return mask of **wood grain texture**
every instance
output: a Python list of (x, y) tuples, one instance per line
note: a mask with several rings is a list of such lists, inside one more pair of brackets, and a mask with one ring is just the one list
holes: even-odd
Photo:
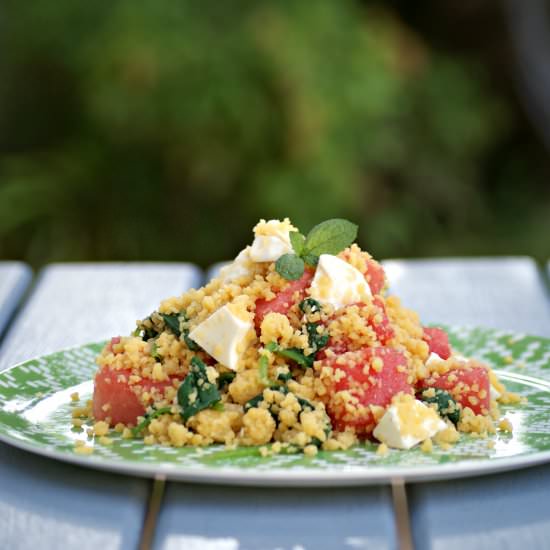
[(0, 337), (1, 337), (22, 297), (32, 279), (32, 271), (26, 264), (19, 262), (0, 262)]
[(38, 282), (29, 301), (11, 327), (0, 350), (0, 370), (32, 357), (68, 347), (109, 338), (114, 335), (129, 334), (135, 327), (135, 321), (144, 317), (156, 308), (163, 299), (180, 293), (192, 286), (199, 286), (202, 282), (202, 274), (196, 267), (189, 264), (158, 264), (108, 263), (104, 264), (53, 264), (45, 268), (39, 275)]
[[(0, 443), (0, 548), (14, 550), (31, 548), (81, 550), (138, 548), (151, 482), (143, 479), (105, 473), (90, 469), (76, 467), (21, 451)], [(43, 271), (32, 294), (9, 331), (2, 345), (1, 363), (4, 368), (28, 357), (92, 340), (97, 340), (121, 333), (126, 334), (132, 330), (135, 320), (150, 313), (163, 298), (183, 292), (190, 286), (200, 284), (200, 271), (186, 264), (59, 264), (50, 266)]]
[[(508, 473), (447, 482), (421, 483), (407, 486), (414, 542), (417, 549), (436, 550), (489, 550), (523, 548), (538, 550), (550, 548), (550, 513), (544, 504), (550, 493), (550, 464)], [(396, 293), (402, 295), (405, 304), (418, 308), (426, 320), (510, 328), (518, 331), (543, 335), (550, 335), (550, 324), (548, 296), (541, 274), (532, 260), (524, 258), (494, 258), (496, 259), (388, 262), (388, 275)]]

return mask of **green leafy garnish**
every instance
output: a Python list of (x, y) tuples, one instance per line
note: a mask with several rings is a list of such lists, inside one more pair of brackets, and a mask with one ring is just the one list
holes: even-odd
[(166, 328), (170, 330), (174, 335), (178, 337), (181, 335), (180, 322), (180, 317), (182, 314), (161, 314), (160, 315), (164, 321)]
[(317, 265), (320, 254), (337, 254), (353, 243), (357, 235), (358, 226), (344, 219), (331, 219), (314, 226), (305, 238), (300, 232), (290, 232), (289, 235), (294, 253), (286, 254), (277, 260), (275, 268), (279, 275), (288, 280), (297, 280), (304, 274), (305, 264), (313, 267)]
[(224, 385), (229, 384), (233, 381), (237, 373), (233, 372), (224, 372), (219, 375), (218, 380), (218, 387), (221, 389)]
[(198, 351), (201, 349), (199, 345), (193, 340), (189, 337), (189, 329), (184, 329), (182, 333), (184, 341), (188, 348), (192, 351)]
[(322, 222), (311, 229), (306, 238), (304, 245), (304, 252), (318, 257), (322, 254), (337, 254), (353, 243), (357, 236), (358, 226), (344, 219), (331, 219), (326, 221)]
[(304, 272), (305, 268), (304, 260), (295, 254), (285, 254), (276, 261), (275, 268), (279, 275), (288, 280), (296, 280), (301, 278)]
[(327, 345), (329, 340), (329, 334), (326, 332), (318, 332), (318, 327), (323, 325), (317, 322), (318, 323), (307, 323), (306, 328), (308, 335), (308, 339), (309, 345), (314, 351), (314, 355), (321, 349)]
[[(452, 397), (449, 392), (438, 388), (431, 388), (427, 389), (421, 390), (420, 395), (420, 399), (424, 402), (430, 404), (435, 404), (439, 414), (447, 418), (454, 424), (458, 424), (460, 417), (460, 408)], [(425, 394), (429, 392), (429, 397)]]
[(287, 372), (280, 372), (277, 376), (277, 380), (281, 381), (286, 382), (292, 379), (293, 377), (291, 372), (289, 371)]
[(293, 249), (296, 255), (300, 256), (303, 251), (306, 238), (302, 234), (297, 231), (293, 231), (289, 233), (290, 241)]
[(176, 314), (160, 314), (165, 323), (167, 329), (168, 329), (176, 336), (184, 341), (188, 348), (192, 351), (198, 351), (202, 348), (189, 337), (189, 328), (182, 328), (182, 323), (188, 322), (188, 318), (185, 312), (181, 312)]
[(282, 348), (274, 342), (270, 342), (264, 347), (269, 351), (275, 353), (280, 356), (289, 359), (293, 361), (299, 365), (304, 367), (309, 368), (313, 366), (314, 359), (313, 355), (306, 356), (302, 350), (298, 348)]
[(151, 356), (155, 359), (161, 359), (161, 357), (158, 352), (158, 345), (156, 341), (152, 343), (151, 348)]
[(299, 308), (304, 314), (308, 315), (316, 313), (321, 311), (322, 307), (320, 303), (316, 300), (312, 298), (306, 298), (299, 304)]
[(184, 421), (186, 421), (199, 412), (210, 407), (221, 400), (221, 396), (218, 390), (217, 385), (210, 382), (207, 376), (206, 366), (202, 360), (195, 356), (191, 361), (189, 373), (179, 387), (177, 394), (177, 399), (181, 409), (181, 415)]
[(136, 426), (132, 429), (132, 433), (133, 437), (137, 437), (151, 422), (153, 419), (165, 414), (171, 414), (171, 407), (162, 407), (164, 408), (157, 409), (150, 413), (146, 413), (144, 416), (144, 420), (142, 421)]
[(268, 356), (263, 353), (260, 357), (258, 365), (259, 371), (259, 379), (262, 384), (266, 386), (270, 386), (274, 383), (269, 379), (268, 373), (268, 369), (269, 363)]

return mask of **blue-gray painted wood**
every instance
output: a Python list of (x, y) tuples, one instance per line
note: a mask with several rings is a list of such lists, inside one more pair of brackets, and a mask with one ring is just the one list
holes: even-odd
[(358, 549), (389, 550), (397, 547), (390, 492), (386, 487), (377, 487), (354, 489), (315, 489), (231, 488), (169, 483), (164, 503), (159, 519), (154, 546), (154, 550), (174, 550), (178, 549), (195, 550), (291, 550), (295, 549), (308, 550)]
[[(303, 548), (320, 550), (340, 548), (391, 549), (396, 547), (393, 511), (389, 488), (335, 489), (260, 489), (225, 487), (215, 487), (168, 483), (166, 497), (159, 519), (155, 548), (161, 550), (189, 549), (248, 550), (259, 548), (266, 550)], [(206, 280), (212, 279), (227, 262), (220, 262), (207, 269)]]
[(550, 336), (550, 304), (541, 273), (533, 259), (524, 257), (507, 257), (503, 258), (467, 258), (424, 260), (388, 260), (383, 262), (390, 285), (389, 293), (398, 295), (405, 306), (417, 311), (425, 323), (443, 323), (481, 325), (503, 329), (508, 329), (545, 336)]
[(0, 262), (0, 337), (1, 337), (9, 321), (20, 301), (32, 278), (32, 271), (25, 263), (15, 262)]
[[(15, 449), (5, 444), (0, 444), (0, 548), (13, 550), (33, 548), (78, 550), (138, 548), (150, 484), (148, 480), (111, 474), (64, 464)], [(1, 359), (3, 367), (35, 355), (88, 341), (131, 332), (136, 319), (147, 315), (162, 299), (200, 284), (200, 272), (194, 267), (183, 264), (58, 264), (48, 267), (43, 271), (33, 292), (8, 333), (1, 349)]]
[[(417, 549), (436, 550), (489, 550), (521, 548), (536, 550), (550, 549), (550, 512), (545, 504), (550, 494), (550, 464), (503, 474), (446, 482), (412, 484), (408, 486), (413, 536)], [(547, 293), (536, 264), (527, 258), (507, 259), (416, 261), (387, 262), (387, 269), (395, 293), (403, 297), (403, 302), (419, 310), (425, 320), (493, 326), (544, 335), (549, 334)]]
[(105, 339), (117, 334), (129, 334), (135, 327), (135, 321), (146, 316), (157, 307), (163, 299), (179, 294), (188, 288), (202, 285), (202, 272), (193, 265), (181, 263), (126, 263), (78, 264), (52, 264), (41, 271), (37, 285), (29, 301), (10, 329), (0, 350), (0, 371), (14, 364), (35, 356), (83, 343)]

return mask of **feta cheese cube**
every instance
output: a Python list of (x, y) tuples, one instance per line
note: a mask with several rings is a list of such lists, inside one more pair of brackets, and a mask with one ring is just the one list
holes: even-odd
[(251, 261), (250, 256), (250, 247), (247, 247), (239, 253), (233, 262), (223, 267), (220, 271), (218, 276), (221, 280), (223, 284), (228, 284), (242, 277), (248, 276), (251, 274), (250, 265)]
[(232, 370), (236, 370), (241, 356), (245, 348), (246, 341), (249, 331), (253, 329), (253, 323), (251, 319), (244, 319), (233, 311), (230, 304), (226, 304), (197, 326), (189, 333), (189, 337), (220, 363)]
[(442, 420), (434, 409), (415, 399), (411, 396), (400, 396), (401, 398), (393, 402), (380, 420), (373, 433), (376, 438), (390, 447), (402, 449), (408, 449), (425, 440), (432, 437), (437, 433), (447, 427), (446, 423)]
[(433, 352), (431, 352), (425, 364), (426, 366), (430, 366), (435, 363), (442, 362), (444, 361), (437, 353)]
[(282, 222), (278, 220), (261, 221), (254, 229), (255, 237), (250, 249), (250, 257), (253, 262), (270, 262), (278, 260), (283, 255), (293, 251), (289, 235), (290, 231), (295, 229), (288, 220)]
[(256, 262), (270, 262), (278, 260), (283, 255), (292, 252), (292, 247), (287, 233), (286, 238), (283, 236), (266, 236), (262, 235), (256, 236), (251, 246), (250, 253), (250, 258)]
[(343, 260), (333, 255), (323, 254), (320, 257), (313, 280), (311, 284), (310, 293), (313, 298), (324, 304), (330, 304), (336, 309), (340, 308), (353, 303), (360, 302), (370, 299), (372, 295), (370, 288), (363, 274), (358, 270)]

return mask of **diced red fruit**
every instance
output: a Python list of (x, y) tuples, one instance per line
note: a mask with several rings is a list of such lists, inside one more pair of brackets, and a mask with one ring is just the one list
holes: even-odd
[(113, 352), (113, 345), (119, 344), (121, 341), (121, 337), (119, 336), (117, 337), (112, 337), (110, 341), (106, 346), (109, 351)]
[(424, 327), (424, 334), (423, 338), (427, 343), (429, 347), (429, 351), (435, 353), (445, 360), (451, 356), (451, 349), (447, 333), (443, 329), (434, 327)]
[(482, 366), (466, 366), (455, 369), (443, 374), (433, 376), (423, 381), (423, 387), (433, 387), (448, 391), (456, 402), (461, 404), (464, 407), (468, 407), (476, 414), (488, 414), (490, 410), (490, 384), (488, 370)]
[(385, 273), (383, 268), (380, 263), (374, 260), (370, 259), (367, 262), (367, 269), (365, 277), (371, 289), (372, 295), (380, 294), (385, 284)]
[(161, 382), (155, 382), (150, 379), (143, 378), (136, 384), (130, 385), (128, 381), (132, 372), (128, 369), (113, 370), (108, 366), (103, 366), (96, 374), (94, 382), (93, 407), (93, 412), (95, 420), (104, 420), (109, 417), (112, 426), (120, 422), (126, 424), (136, 424), (137, 417), (145, 414), (145, 408), (133, 389), (136, 386), (141, 386), (144, 391), (151, 391), (154, 387), (161, 391), (166, 387), (172, 385), (172, 380)]
[[(305, 291), (310, 285), (314, 275), (314, 271), (310, 269), (306, 269), (300, 279), (290, 282), (286, 288), (276, 294), (275, 298), (270, 300), (260, 299), (256, 301), (255, 318), (256, 329), (259, 331), (262, 321), (267, 314), (272, 312), (279, 313), (286, 315), (293, 305), (301, 301), (305, 296)], [(296, 300), (293, 295), (298, 292)]]
[[(391, 325), (385, 309), (384, 303), (380, 297), (375, 296), (373, 302), (377, 308), (377, 312), (369, 317), (366, 322), (369, 327), (373, 329), (380, 344), (384, 346), (396, 335)], [(336, 342), (331, 339), (326, 348), (322, 349), (317, 355), (317, 359), (323, 359), (325, 356), (325, 350), (329, 349), (336, 354), (341, 354), (350, 351), (351, 343), (350, 339), (344, 338)], [(333, 319), (345, 313), (346, 308), (338, 310), (334, 315)], [(362, 303), (351, 304), (360, 308), (367, 306)]]
[(391, 325), (385, 309), (384, 303), (380, 297), (374, 296), (373, 302), (380, 311), (376, 314), (381, 316), (380, 322), (375, 322), (375, 319), (369, 319), (369, 324), (376, 334), (378, 339), (383, 346), (396, 335)]
[[(363, 273), (365, 279), (369, 285), (372, 295), (380, 294), (385, 284), (385, 273), (383, 268), (380, 263), (373, 259), (368, 259), (366, 262), (366, 269)], [(349, 261), (349, 250), (345, 250), (337, 256), (345, 261)]]
[[(324, 359), (326, 365), (332, 367), (335, 371), (340, 370), (346, 375), (334, 382), (333, 386), (328, 388), (329, 392), (327, 410), (333, 424), (333, 428), (339, 431), (343, 431), (348, 427), (353, 427), (358, 437), (367, 438), (375, 427), (375, 420), (368, 406), (372, 405), (385, 406), (389, 405), (393, 396), (399, 392), (412, 393), (412, 387), (408, 380), (408, 375), (406, 359), (403, 354), (391, 348), (379, 347), (377, 348), (363, 348), (357, 351), (344, 353), (337, 357)], [(358, 399), (361, 409), (351, 413), (344, 408), (342, 400), (338, 398), (337, 392), (347, 391)], [(378, 370), (373, 367), (372, 363), (375, 358), (380, 358), (382, 362), (382, 369)]]

